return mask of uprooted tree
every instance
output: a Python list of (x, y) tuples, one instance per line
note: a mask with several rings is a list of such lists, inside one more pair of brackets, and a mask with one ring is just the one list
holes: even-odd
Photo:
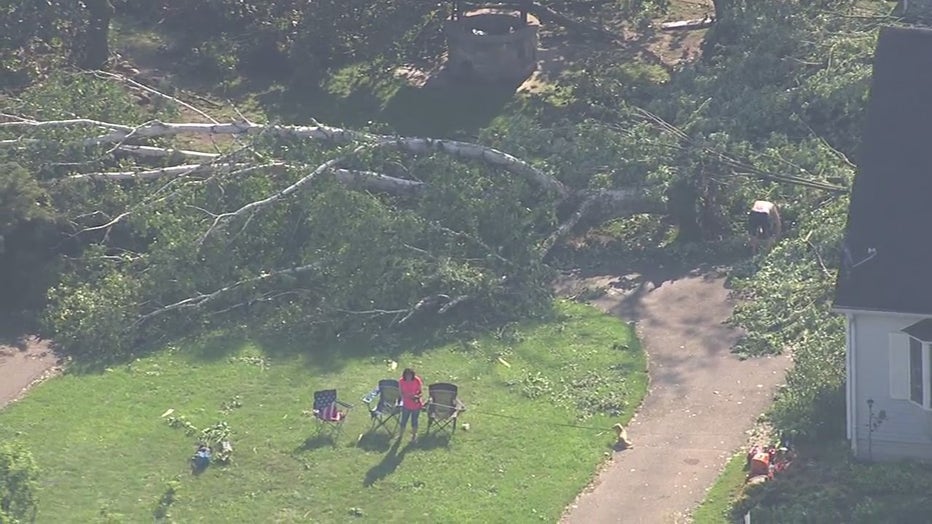
[[(546, 257), (579, 222), (646, 213), (666, 213), (670, 157), (690, 148), (688, 136), (647, 112), (633, 112), (632, 131), (588, 122), (557, 131), (518, 119), (510, 124), (515, 137), (503, 140), (493, 128), (486, 145), (464, 141), (409, 137), (332, 127), (314, 122), (300, 126), (250, 122), (246, 117), (222, 123), (188, 103), (116, 75), (78, 73), (51, 80), (19, 97), (0, 118), (0, 160), (10, 162), (0, 180), (25, 169), (40, 183), (31, 198), (39, 208), (50, 208), (55, 218), (13, 217), (6, 231), (37, 221), (53, 222), (65, 236), (56, 246), (64, 256), (57, 284), (50, 291), (46, 318), (58, 341), (73, 354), (125, 353), (145, 343), (220, 326), (240, 326), (256, 332), (284, 333), (304, 341), (357, 329), (371, 333), (426, 320), (490, 320), (526, 315), (548, 303), (550, 275)], [(711, 150), (706, 152), (705, 170), (754, 170)], [(134, 104), (132, 92), (140, 90), (159, 101), (150, 108)], [(631, 133), (656, 135), (650, 140), (620, 140)], [(493, 147), (496, 140), (534, 162)]]
[[(0, 121), (0, 155), (7, 164), (1, 177), (29, 171), (39, 183), (33, 205), (55, 210), (57, 228), (65, 233), (62, 281), (49, 292), (48, 320), (61, 344), (75, 354), (129, 351), (143, 341), (205, 329), (221, 323), (288, 332), (299, 339), (351, 329), (396, 326), (439, 316), (479, 319), (521, 316), (547, 302), (549, 271), (544, 259), (561, 238), (590, 213), (628, 214), (664, 211), (658, 195), (636, 188), (570, 188), (545, 165), (537, 166), (493, 147), (463, 141), (404, 137), (321, 125), (289, 126), (240, 121), (224, 123), (173, 97), (147, 90), (165, 103), (156, 114), (143, 114), (126, 89), (127, 80), (78, 74), (52, 87), (62, 106), (50, 107), (48, 93), (27, 94)], [(181, 113), (201, 122), (167, 122)], [(6, 230), (16, 229), (14, 216)], [(149, 89), (130, 81), (133, 89)]]

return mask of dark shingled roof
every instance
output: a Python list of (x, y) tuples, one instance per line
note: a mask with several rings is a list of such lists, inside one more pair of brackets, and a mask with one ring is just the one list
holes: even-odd
[(932, 342), (932, 319), (924, 319), (902, 330), (914, 338), (915, 338), (924, 342)]
[(865, 130), (862, 139), (859, 168), (852, 191), (845, 240), (845, 254), (836, 284), (835, 307), (932, 315), (932, 31), (923, 29), (883, 28), (875, 51), (873, 76)]

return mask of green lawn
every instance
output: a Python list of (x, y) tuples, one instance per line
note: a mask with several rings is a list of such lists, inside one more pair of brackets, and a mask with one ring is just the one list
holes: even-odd
[(702, 503), (693, 514), (693, 524), (723, 524), (734, 521), (731, 517), (732, 508), (736, 499), (741, 493), (746, 479), (747, 473), (744, 468), (746, 461), (746, 454), (739, 453), (732, 457), (729, 461)]
[[(317, 361), (299, 356), (269, 355), (250, 344), (202, 354), (197, 347), (172, 350), (94, 375), (69, 374), (38, 386), (25, 399), (0, 412), (0, 440), (19, 439), (28, 444), (42, 471), (38, 518), (39, 522), (151, 521), (161, 504), (176, 522), (327, 522), (399, 520), (467, 522), (554, 521), (591, 477), (613, 440), (610, 424), (628, 421), (646, 390), (646, 359), (628, 326), (587, 306), (559, 302), (556, 319), (544, 324), (527, 324), (494, 336), (451, 343), (415, 353)], [(457, 383), (468, 409), (460, 421), (470, 425), (468, 432), (460, 428), (452, 439), (428, 438), (412, 446), (379, 437), (356, 438), (369, 428), (369, 415), (358, 401), (380, 378), (395, 377), (406, 365), (413, 365), (427, 382), (448, 381)], [(236, 451), (231, 466), (212, 466), (200, 476), (192, 476), (187, 465), (196, 440), (160, 416), (171, 407), (200, 429), (220, 421), (229, 422)], [(355, 404), (338, 445), (313, 438), (315, 422), (301, 413), (308, 409), (314, 389), (338, 387), (342, 398)], [(597, 406), (607, 409), (618, 405), (620, 416), (578, 416)], [(397, 360), (400, 368), (390, 372), (386, 358)], [(606, 431), (561, 426), (574, 423)]]

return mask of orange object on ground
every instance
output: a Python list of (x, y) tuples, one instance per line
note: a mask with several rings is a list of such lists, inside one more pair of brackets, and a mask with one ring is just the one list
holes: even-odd
[(750, 476), (765, 475), (769, 475), (770, 463), (771, 458), (769, 453), (763, 450), (761, 450), (753, 455), (750, 462)]

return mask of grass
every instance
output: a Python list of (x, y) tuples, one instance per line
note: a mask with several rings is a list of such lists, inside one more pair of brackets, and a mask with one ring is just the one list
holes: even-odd
[[(314, 522), (377, 521), (456, 522), (555, 521), (574, 496), (587, 484), (613, 441), (609, 426), (616, 421), (627, 422), (646, 391), (646, 359), (628, 326), (587, 306), (559, 301), (555, 319), (545, 323), (518, 325), (482, 338), (455, 342), (416, 353), (346, 358), (336, 366), (298, 355), (270, 354), (248, 343), (225, 353), (201, 353), (197, 347), (174, 349), (93, 375), (68, 374), (38, 386), (25, 399), (0, 412), (0, 439), (25, 441), (42, 469), (38, 522), (69, 522), (174, 520), (180, 522)], [(386, 358), (417, 369), (427, 382), (448, 381), (457, 383), (468, 409), (460, 423), (470, 423), (468, 432), (460, 428), (452, 438), (423, 437), (413, 446), (378, 434), (356, 439), (370, 427), (369, 415), (358, 400), (381, 378), (398, 376), (399, 370), (389, 371)], [(169, 425), (161, 415), (170, 408), (200, 429), (224, 420), (230, 425), (235, 452), (231, 466), (213, 465), (196, 477), (187, 468), (197, 438)], [(313, 390), (337, 387), (343, 400), (356, 404), (338, 441), (315, 437), (315, 422), (306, 416)], [(617, 416), (599, 414), (582, 418), (590, 409), (618, 409)], [(592, 430), (563, 426), (576, 423)]]
[(776, 476), (774, 480), (745, 489), (743, 498), (736, 503), (736, 514), (750, 513), (754, 524), (774, 524), (792, 522), (843, 522), (847, 523), (894, 524), (909, 522), (929, 522), (932, 505), (928, 487), (932, 481), (932, 468), (921, 462), (865, 463), (852, 458), (847, 441), (826, 439), (798, 447), (799, 456), (785, 473)]
[(720, 524), (732, 522), (731, 513), (734, 503), (741, 493), (745, 484), (746, 476), (745, 466), (746, 460), (745, 454), (739, 453), (731, 458), (703, 501), (692, 516), (694, 524)]
[(928, 522), (932, 504), (927, 488), (932, 480), (932, 471), (927, 464), (913, 462), (872, 464), (857, 461), (851, 455), (846, 440), (824, 440), (817, 443), (808, 443), (797, 448), (799, 455), (788, 470), (775, 476), (773, 480), (755, 486), (745, 486), (744, 455), (739, 453), (731, 459), (703, 502), (693, 515), (695, 524), (713, 524), (740, 522), (740, 516), (750, 511), (752, 522), (768, 524), (815, 522), (887, 523), (914, 522)]

